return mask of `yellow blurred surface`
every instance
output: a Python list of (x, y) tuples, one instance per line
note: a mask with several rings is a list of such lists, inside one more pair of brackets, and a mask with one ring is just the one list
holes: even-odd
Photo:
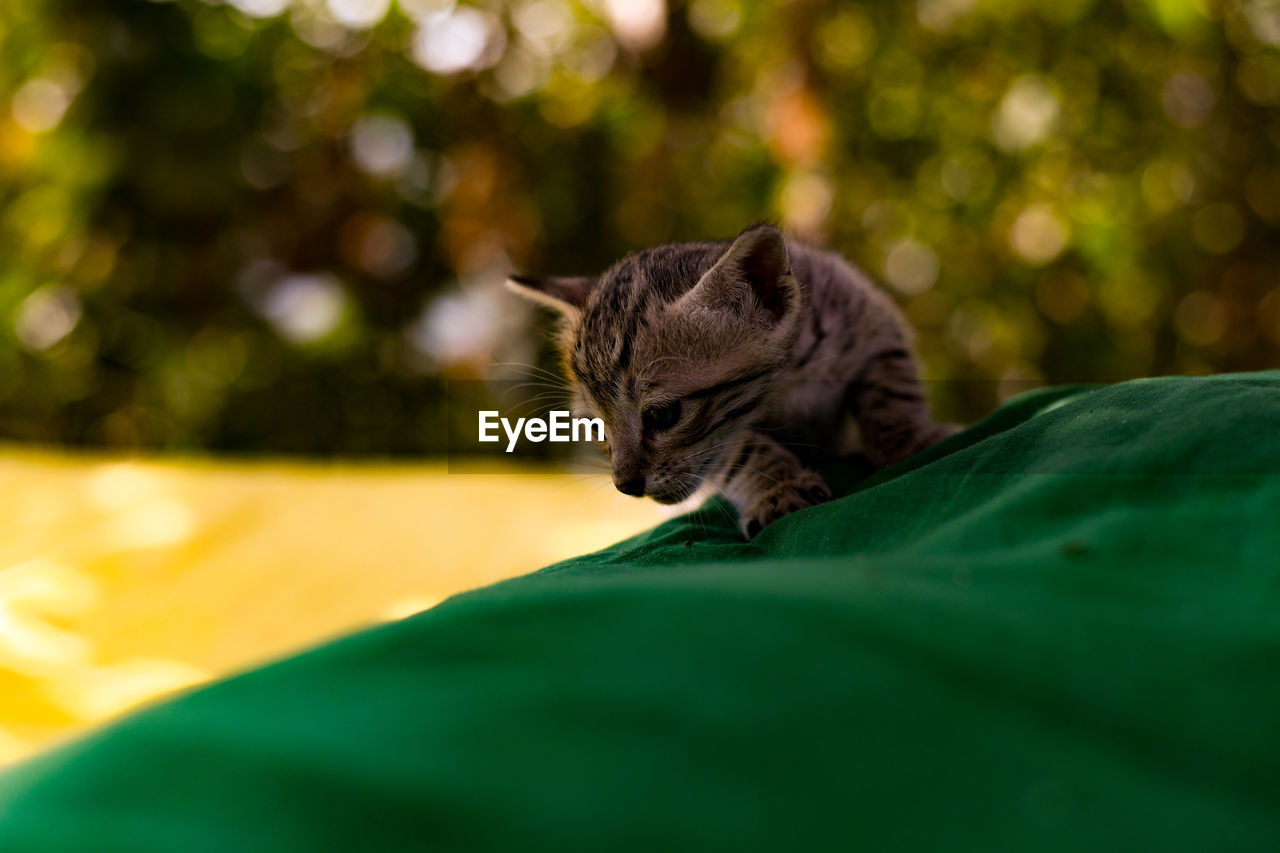
[(0, 763), (7, 762), (163, 693), (282, 655), (348, 630), (415, 613), (456, 592), (488, 584), (618, 540), (659, 520), (658, 507), (619, 496), (604, 478), (542, 473), (449, 474), (442, 466), (347, 465), (123, 460), (0, 450)]

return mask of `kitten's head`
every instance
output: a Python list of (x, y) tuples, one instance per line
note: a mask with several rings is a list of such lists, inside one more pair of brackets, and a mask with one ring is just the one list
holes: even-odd
[(737, 435), (757, 421), (769, 409), (777, 371), (787, 360), (799, 329), (800, 296), (781, 231), (764, 224), (747, 229), (734, 242), (670, 244), (627, 256), (599, 277), (512, 277), (513, 288), (558, 310), (564, 318), (560, 345), (572, 387), (575, 414), (600, 417), (605, 424), (614, 483), (620, 491), (670, 504), (684, 499), (727, 463)]

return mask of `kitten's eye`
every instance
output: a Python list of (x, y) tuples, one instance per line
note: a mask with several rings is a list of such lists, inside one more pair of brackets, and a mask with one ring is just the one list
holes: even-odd
[(649, 431), (660, 431), (668, 429), (675, 425), (679, 420), (681, 412), (681, 406), (680, 401), (676, 400), (647, 408), (642, 413), (643, 426)]

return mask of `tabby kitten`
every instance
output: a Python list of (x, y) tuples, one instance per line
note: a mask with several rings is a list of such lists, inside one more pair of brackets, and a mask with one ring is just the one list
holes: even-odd
[(889, 299), (839, 254), (786, 238), (773, 226), (755, 224), (732, 241), (676, 243), (629, 254), (599, 277), (511, 277), (512, 288), (559, 311), (563, 318), (560, 341), (576, 414), (603, 419), (614, 484), (623, 493), (669, 504), (685, 500), (706, 482), (724, 494), (739, 511), (741, 530), (748, 539), (783, 515), (831, 499), (829, 487), (804, 461), (858, 448), (841, 443), (852, 432), (875, 469), (895, 463), (929, 446), (953, 430), (932, 422), (911, 350), (909, 330)]

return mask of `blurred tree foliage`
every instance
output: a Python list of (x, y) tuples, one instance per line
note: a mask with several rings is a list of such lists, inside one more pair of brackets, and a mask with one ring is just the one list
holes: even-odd
[(398, 0), (176, 0), (0, 0), (0, 436), (74, 444), (354, 453), (441, 451), (449, 420), (474, 409), (445, 405), (448, 378), (481, 378), (496, 364), (552, 364), (533, 315), (498, 286), (508, 270), (595, 272), (626, 251), (657, 241), (725, 236), (762, 217), (841, 249), (888, 285), (913, 319), (940, 407), (959, 418), (980, 416), (1001, 389), (1025, 380), (1072, 381), (1272, 367), (1280, 362), (1280, 8), (1274, 0), (1061, 0), (1053, 4), (968, 0), (868, 3), (622, 0)]

